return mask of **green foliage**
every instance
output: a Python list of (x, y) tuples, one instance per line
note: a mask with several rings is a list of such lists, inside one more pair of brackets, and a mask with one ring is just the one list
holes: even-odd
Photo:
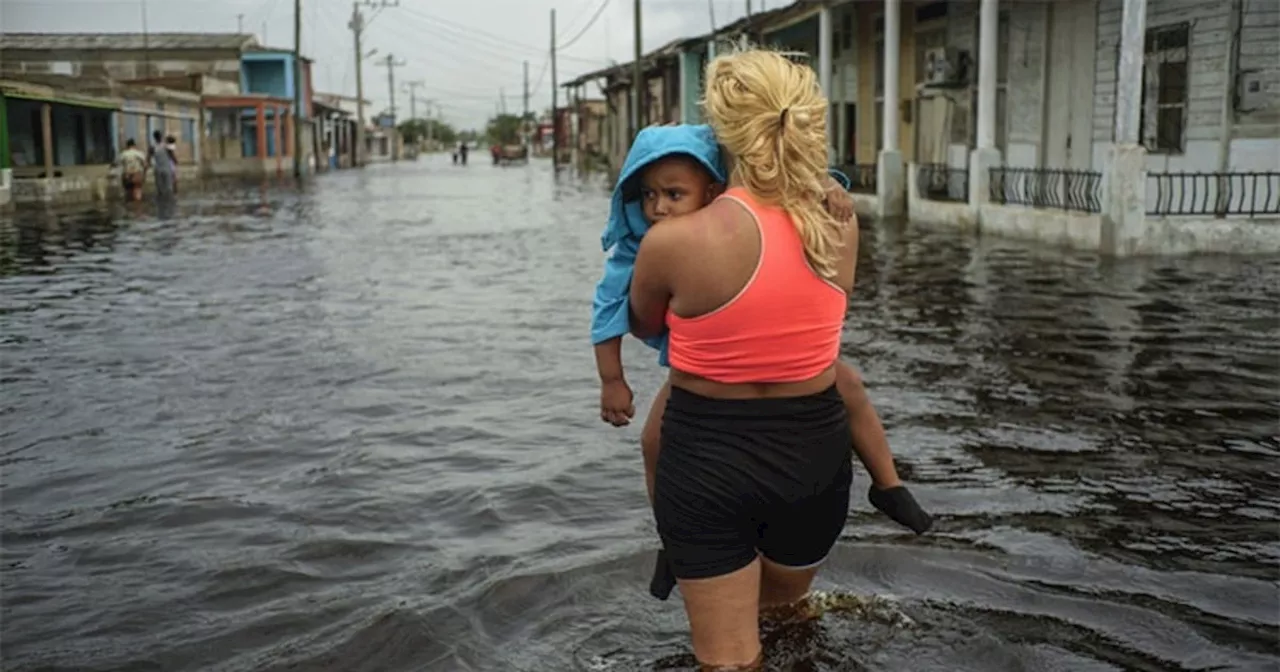
[(518, 144), (520, 140), (521, 120), (519, 115), (501, 114), (490, 119), (487, 125), (485, 135), (488, 142), (500, 144)]
[(429, 137), (446, 145), (455, 143), (458, 139), (458, 132), (449, 124), (436, 119), (422, 119), (418, 118), (402, 122), (397, 126), (406, 143), (415, 144)]

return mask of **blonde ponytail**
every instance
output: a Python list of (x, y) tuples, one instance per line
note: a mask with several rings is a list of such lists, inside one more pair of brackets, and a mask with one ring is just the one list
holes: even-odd
[(819, 89), (815, 72), (810, 67), (794, 63), (778, 53), (760, 49), (749, 49), (717, 57), (707, 65), (703, 108), (720, 142), (732, 156), (732, 177), (761, 202), (782, 207), (792, 218), (802, 240), (808, 261), (821, 278), (834, 279), (843, 241), (843, 226), (826, 211), (824, 203), (828, 172), (826, 131), (828, 102)]

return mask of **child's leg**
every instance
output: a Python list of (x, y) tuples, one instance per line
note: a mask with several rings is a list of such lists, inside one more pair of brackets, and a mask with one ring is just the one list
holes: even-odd
[(670, 393), (670, 384), (668, 380), (660, 389), (654, 399), (642, 430), (641, 442), (647, 492), (651, 506), (654, 500), (654, 489), (656, 469), (660, 447), (660, 437), (662, 418)]
[(849, 365), (843, 361), (837, 361), (837, 388), (849, 413), (854, 449), (877, 488), (885, 489), (901, 485), (882, 424), (867, 395), (859, 374)]

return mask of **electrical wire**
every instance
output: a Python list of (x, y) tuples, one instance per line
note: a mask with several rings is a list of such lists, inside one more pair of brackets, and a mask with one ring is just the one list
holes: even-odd
[[(521, 51), (528, 53), (545, 54), (548, 47), (541, 47), (515, 41), (509, 38), (461, 24), (416, 10), (407, 6), (401, 6), (401, 10), (424, 21), (437, 24), (455, 32), (471, 34), (476, 41), (482, 38), (490, 42), (488, 46), (492, 49), (503, 49), (513, 51)], [(559, 58), (598, 65), (605, 64), (605, 59), (584, 58), (561, 54)], [(474, 48), (474, 44), (469, 45)]]
[(584, 36), (587, 32), (601, 16), (603, 12), (609, 5), (611, 0), (603, 0), (595, 13), (588, 22), (579, 32), (579, 33), (562, 45), (557, 41), (556, 52), (570, 47)]

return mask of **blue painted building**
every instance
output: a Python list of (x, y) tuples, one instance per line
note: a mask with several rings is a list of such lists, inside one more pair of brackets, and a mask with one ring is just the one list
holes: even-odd
[[(296, 87), (302, 86), (302, 109), (298, 110), (291, 104), (288, 112), (295, 118), (289, 123), (274, 107), (268, 108), (264, 118), (265, 132), (260, 134), (257, 128), (256, 110), (246, 109), (242, 112), (241, 139), (244, 156), (258, 156), (258, 138), (265, 138), (266, 148), (264, 156), (272, 157), (290, 154), (292, 124), (309, 119), (312, 114), (311, 59), (302, 58), (302, 83), (296, 82), (293, 52), (286, 50), (270, 49), (246, 50), (241, 56), (240, 86), (243, 94), (258, 94), (280, 99), (294, 100)], [(276, 147), (276, 137), (285, 138), (285, 147)], [(278, 129), (279, 124), (285, 125)]]

